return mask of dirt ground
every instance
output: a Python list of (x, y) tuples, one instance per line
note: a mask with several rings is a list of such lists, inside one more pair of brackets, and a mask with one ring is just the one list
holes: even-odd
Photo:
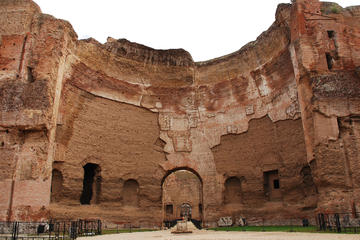
[(83, 237), (78, 240), (181, 240), (249, 240), (318, 240), (360, 240), (360, 234), (336, 234), (314, 233), (296, 233), (274, 232), (224, 232), (208, 231), (204, 230), (186, 234), (172, 234), (169, 229), (162, 231), (148, 232), (128, 233), (114, 234), (108, 235), (104, 235), (92, 237)]

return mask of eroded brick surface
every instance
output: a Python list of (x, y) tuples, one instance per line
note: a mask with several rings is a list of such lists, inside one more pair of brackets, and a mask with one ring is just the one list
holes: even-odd
[(0, 220), (39, 220), (49, 218), (98, 218), (113, 222), (132, 222), (133, 226), (160, 226), (163, 220), (179, 217), (180, 206), (190, 205), (194, 217), (209, 226), (215, 225), (221, 217), (232, 217), (235, 222), (244, 217), (254, 224), (264, 219), (275, 224), (287, 224), (294, 216), (313, 217), (316, 212), (349, 212), (359, 210), (360, 190), (358, 178), (359, 147), (360, 85), (360, 28), (359, 7), (344, 8), (315, 0), (298, 0), (292, 4), (280, 4), (276, 12), (276, 20), (257, 40), (226, 56), (202, 62), (194, 62), (186, 50), (156, 50), (124, 39), (116, 40), (111, 38), (103, 45), (93, 39), (79, 40), (69, 23), (41, 13), (38, 7), (30, 0), (13, 1), (7, 0), (0, 2)]

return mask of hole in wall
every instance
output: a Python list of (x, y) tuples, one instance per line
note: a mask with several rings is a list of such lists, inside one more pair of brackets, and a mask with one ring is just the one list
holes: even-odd
[(1, 142), (1, 147), (4, 147), (5, 143), (3, 142)]
[(333, 58), (330, 53), (326, 53), (326, 59), (328, 68), (330, 71), (333, 67)]
[(327, 30), (328, 38), (330, 38), (331, 39), (335, 37), (335, 32), (333, 30), (329, 30), (328, 32)]
[(27, 67), (28, 82), (34, 82), (35, 80), (33, 74), (33, 68), (29, 67)]
[(279, 179), (274, 179), (273, 182), (273, 188), (275, 189), (279, 189), (280, 187)]
[(98, 164), (88, 163), (82, 168), (84, 169), (83, 190), (81, 195), (80, 202), (82, 204), (90, 204), (91, 202), (95, 203), (99, 203), (99, 198), (101, 190), (101, 184), (100, 167)]
[(270, 201), (280, 200), (281, 198), (280, 183), (278, 170), (273, 170), (271, 171), (267, 171), (263, 173), (264, 181), (264, 189), (265, 197)]
[(172, 204), (168, 204), (167, 206), (166, 204), (166, 210), (165, 208), (166, 211), (167, 216), (168, 215), (172, 215), (173, 213), (173, 205)]

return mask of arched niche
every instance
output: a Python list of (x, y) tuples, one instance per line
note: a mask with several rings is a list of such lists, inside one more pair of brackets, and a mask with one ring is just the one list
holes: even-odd
[(241, 181), (238, 177), (235, 176), (227, 178), (224, 184), (225, 189), (224, 192), (224, 203), (227, 204), (241, 203), (242, 201), (242, 190)]
[(124, 206), (128, 206), (139, 207), (139, 183), (134, 179), (129, 179), (124, 182), (122, 193), (122, 202)]
[(62, 194), (63, 184), (63, 176), (60, 170), (56, 169), (53, 169), (52, 172), (51, 191), (51, 202), (59, 202), (60, 199)]

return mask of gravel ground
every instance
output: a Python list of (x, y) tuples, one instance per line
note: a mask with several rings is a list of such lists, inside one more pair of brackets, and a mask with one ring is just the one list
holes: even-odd
[(172, 234), (169, 229), (162, 231), (148, 232), (128, 233), (114, 234), (108, 235), (104, 235), (92, 237), (83, 237), (77, 239), (86, 240), (265, 240), (263, 239), (270, 240), (360, 240), (360, 234), (337, 234), (315, 233), (299, 233), (277, 232), (227, 232), (199, 230), (192, 233), (184, 234)]

